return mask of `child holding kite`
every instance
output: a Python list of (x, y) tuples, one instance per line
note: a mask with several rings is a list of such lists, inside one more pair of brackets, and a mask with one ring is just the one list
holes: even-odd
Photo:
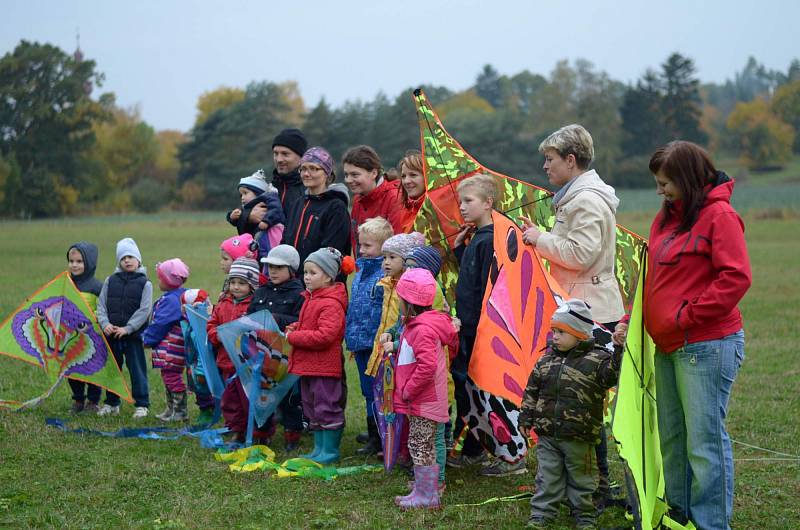
[[(97, 303), (97, 320), (108, 340), (116, 361), (120, 368), (127, 363), (135, 405), (134, 418), (142, 418), (148, 416), (149, 400), (149, 393), (146, 362), (141, 333), (147, 322), (150, 313), (152, 301), (152, 283), (148, 280), (139, 249), (133, 238), (124, 238), (117, 243), (116, 251), (117, 265), (115, 272), (105, 280)], [(120, 398), (117, 394), (107, 391), (105, 403), (98, 411), (98, 416), (119, 415)]]
[(436, 281), (428, 270), (416, 267), (405, 272), (398, 281), (396, 290), (401, 302), (401, 310), (404, 320), (404, 327), (397, 356), (396, 383), (393, 397), (395, 412), (407, 414), (409, 421), (408, 447), (414, 466), (415, 483), (409, 495), (396, 497), (394, 502), (402, 508), (439, 508), (439, 466), (435, 449), (438, 425), (448, 421), (448, 360), (445, 356), (444, 346), (448, 347), (450, 354), (457, 352), (458, 336), (449, 315), (432, 309), (438, 288)]
[[(98, 297), (104, 284), (94, 277), (98, 260), (98, 249), (96, 245), (86, 241), (81, 241), (70, 246), (67, 253), (68, 267), (72, 281), (81, 293), (81, 295), (94, 314), (96, 310)], [(73, 399), (72, 412), (79, 413), (84, 411), (96, 413), (99, 409), (99, 402), (102, 391), (100, 386), (73, 379), (69, 379)]]
[(343, 359), (341, 343), (344, 337), (346, 313), (348, 302), (346, 286), (335, 280), (340, 273), (349, 274), (354, 266), (351, 258), (343, 260), (341, 253), (333, 247), (325, 247), (310, 253), (304, 263), (305, 300), (298, 321), (287, 327), (286, 339), (293, 347), (288, 366), (289, 372), (300, 376), (303, 411), (314, 434), (314, 448), (312, 452), (303, 456), (322, 464), (329, 464), (339, 460), (339, 448), (345, 422), (346, 387), (343, 378)]
[(382, 446), (373, 410), (374, 398), (373, 390), (374, 378), (364, 372), (373, 350), (376, 334), (381, 321), (381, 312), (383, 305), (384, 289), (377, 284), (383, 276), (381, 249), (385, 241), (394, 235), (391, 224), (382, 217), (369, 218), (358, 227), (359, 252), (360, 256), (356, 262), (357, 271), (351, 287), (351, 298), (347, 313), (345, 339), (347, 348), (352, 353), (358, 367), (361, 391), (366, 403), (367, 437), (363, 441), (366, 445), (357, 451), (359, 454), (370, 455), (378, 453)]
[[(304, 287), (296, 276), (299, 265), (299, 255), (295, 249), (288, 245), (278, 245), (270, 250), (267, 256), (260, 259), (268, 273), (268, 282), (257, 289), (247, 310), (247, 315), (262, 310), (269, 310), (282, 332), (288, 325), (297, 321), (304, 300), (302, 294)], [(281, 412), (281, 422), (284, 428), (285, 449), (287, 453), (297, 449), (303, 429), (303, 418), (299, 384), (294, 385), (277, 407)], [(266, 425), (272, 425), (274, 419), (271, 415), (266, 421), (264, 426), (257, 426), (262, 430), (266, 430)]]
[(181, 322), (183, 318), (181, 298), (186, 290), (183, 286), (189, 275), (189, 267), (177, 257), (157, 264), (156, 271), (160, 290), (164, 293), (155, 303), (151, 322), (142, 334), (144, 345), (152, 348), (152, 360), (153, 368), (160, 369), (161, 377), (165, 387), (166, 409), (155, 417), (163, 421), (184, 421), (188, 419), (187, 406), (187, 388), (183, 378), (183, 373), (186, 362), (185, 355), (185, 346)]
[[(215, 349), (217, 366), (220, 370), (223, 380), (228, 381), (235, 375), (235, 368), (230, 356), (218, 336), (217, 327), (228, 322), (234, 321), (246, 314), (248, 307), (252, 300), (253, 293), (258, 286), (259, 276), (259, 265), (254, 259), (242, 257), (232, 262), (227, 278), (227, 291), (213, 309), (207, 324), (208, 340)], [(245, 442), (249, 402), (238, 376), (228, 383), (222, 395), (221, 407), (226, 426), (233, 434), (234, 442), (241, 443)], [(254, 441), (263, 442), (272, 436), (271, 432), (263, 433), (259, 431), (253, 433)]]
[(595, 489), (594, 462), (594, 447), (598, 443), (603, 416), (603, 405), (607, 390), (618, 382), (623, 348), (615, 341), (614, 353), (596, 346), (592, 335), (593, 321), (590, 309), (581, 299), (570, 299), (557, 309), (551, 319), (552, 342), (536, 364), (529, 378), (519, 415), (519, 427), (527, 437), (532, 428), (538, 436), (536, 450), (538, 464), (535, 493), (531, 500), (531, 512), (528, 527), (544, 527), (558, 515), (558, 507), (564, 497), (569, 499), (578, 528), (594, 528), (596, 511), (591, 497)]

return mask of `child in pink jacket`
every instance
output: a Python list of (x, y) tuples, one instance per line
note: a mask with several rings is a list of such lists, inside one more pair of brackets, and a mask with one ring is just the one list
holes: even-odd
[(414, 466), (415, 483), (409, 495), (396, 497), (394, 502), (403, 508), (438, 508), (440, 503), (438, 487), (439, 466), (436, 462), (435, 441), (438, 424), (448, 422), (448, 361), (445, 357), (444, 346), (448, 346), (452, 357), (457, 353), (458, 337), (449, 315), (432, 309), (438, 286), (430, 271), (420, 268), (407, 270), (397, 283), (396, 290), (401, 302), (401, 312), (405, 320), (405, 327), (400, 339), (395, 377), (394, 412), (406, 414), (409, 420), (408, 447)]

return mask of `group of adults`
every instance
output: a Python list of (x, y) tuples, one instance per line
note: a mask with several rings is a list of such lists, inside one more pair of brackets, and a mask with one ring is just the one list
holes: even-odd
[[(731, 388), (744, 357), (744, 337), (738, 304), (750, 286), (751, 276), (742, 220), (730, 204), (734, 181), (716, 168), (704, 148), (687, 141), (674, 141), (656, 150), (648, 163), (663, 203), (650, 228), (644, 292), (644, 325), (657, 346), (655, 365), (658, 421), (667, 500), (674, 520), (690, 520), (700, 529), (728, 529), (733, 507), (733, 464), (731, 444), (725, 422)], [(542, 232), (527, 219), (521, 219), (525, 229), (524, 241), (550, 262), (551, 275), (571, 297), (583, 299), (591, 307), (593, 319), (619, 335), (626, 333), (625, 310), (614, 271), (617, 195), (590, 166), (595, 156), (591, 134), (581, 125), (567, 125), (552, 134), (539, 145), (549, 182), (557, 189), (554, 196), (555, 224), (551, 232)], [(288, 219), (284, 240), (297, 248), (302, 258), (322, 246), (333, 246), (348, 255), (355, 241), (353, 227), (378, 214), (389, 219), (396, 231), (408, 231), (425, 193), (421, 167), (396, 181), (386, 179), (378, 157), (371, 148), (348, 151), (343, 160), (345, 181), (355, 197), (350, 207), (347, 189), (335, 182), (335, 162), (327, 151), (316, 147), (309, 149), (302, 131), (287, 128), (273, 141), (273, 179)], [(265, 214), (254, 208), (253, 217)]]

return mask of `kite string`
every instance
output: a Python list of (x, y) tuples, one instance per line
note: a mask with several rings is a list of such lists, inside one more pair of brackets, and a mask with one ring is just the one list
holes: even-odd
[(795, 455), (781, 452), (761, 447), (743, 442), (733, 439), (731, 439), (732, 442), (749, 448), (757, 450), (774, 454), (785, 457), (790, 457), (786, 460), (800, 460), (800, 455)]

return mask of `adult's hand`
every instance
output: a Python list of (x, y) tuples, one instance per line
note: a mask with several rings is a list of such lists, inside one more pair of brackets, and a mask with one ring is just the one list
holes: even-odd
[(521, 223), (521, 227), (523, 230), (523, 241), (527, 244), (529, 244), (535, 247), (538, 240), (542, 233), (534, 224), (531, 219), (524, 216), (519, 216), (518, 218)]
[(253, 207), (250, 213), (248, 218), (248, 222), (252, 224), (259, 224), (267, 214), (267, 209), (264, 203), (259, 203)]

